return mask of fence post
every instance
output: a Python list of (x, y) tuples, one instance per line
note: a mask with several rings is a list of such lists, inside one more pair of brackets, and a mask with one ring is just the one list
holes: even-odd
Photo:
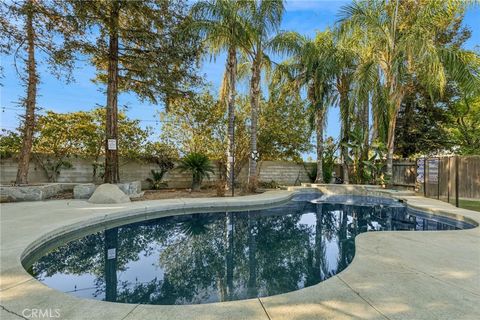
[(459, 188), (459, 158), (460, 157), (456, 156), (455, 161), (455, 172), (456, 170), (455, 177), (455, 203), (456, 207), (459, 207), (459, 196), (458, 192)]
[(427, 186), (428, 168), (428, 158), (425, 157), (424, 160), (424, 196), (426, 197), (428, 196), (427, 191)]
[(448, 181), (447, 188), (447, 202), (450, 203), (450, 194), (451, 182), (450, 178), (451, 164), (451, 158), (449, 155), (448, 160), (448, 172), (447, 177)]
[(440, 197), (440, 167), (441, 169), (440, 163), (441, 159), (442, 158), (438, 157), (437, 166), (437, 198), (439, 201)]

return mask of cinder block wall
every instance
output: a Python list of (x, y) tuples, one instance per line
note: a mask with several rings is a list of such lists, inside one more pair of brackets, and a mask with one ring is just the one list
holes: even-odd
[[(313, 164), (309, 163), (304, 165), (291, 162), (275, 161), (261, 161), (258, 166), (259, 176), (259, 181), (269, 182), (273, 180), (284, 185), (298, 185), (303, 182), (310, 182), (305, 167), (310, 171)], [(69, 160), (73, 166), (71, 169), (63, 169), (58, 178), (58, 182), (88, 183), (93, 181), (93, 173), (92, 160), (80, 158), (74, 158)], [(128, 181), (141, 180), (144, 188), (148, 188), (147, 178), (151, 176), (150, 172), (153, 168), (155, 171), (158, 167), (154, 164), (135, 161), (121, 160), (120, 177), (122, 181)], [(4, 185), (12, 184), (15, 179), (17, 168), (17, 162), (13, 159), (0, 159), (0, 183)], [(176, 188), (188, 188), (191, 183), (191, 175), (187, 173), (181, 173), (179, 170), (173, 169), (166, 174), (164, 181), (167, 182), (169, 187)], [(33, 160), (29, 169), (29, 184), (48, 182), (46, 174), (41, 167)], [(236, 181), (245, 182), (248, 171), (248, 164), (241, 171)], [(214, 184), (219, 178), (218, 168), (215, 164), (215, 174), (211, 175), (211, 179), (206, 181), (205, 184)]]
[(306, 170), (310, 171), (313, 164), (308, 164), (304, 165), (291, 162), (275, 161), (265, 161), (259, 163), (258, 167), (259, 173), (259, 181), (269, 182), (273, 180), (283, 185), (298, 185), (303, 182), (310, 182), (308, 175)]

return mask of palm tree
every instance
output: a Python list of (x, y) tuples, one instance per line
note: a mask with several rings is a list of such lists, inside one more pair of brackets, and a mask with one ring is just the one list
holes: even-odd
[(341, 17), (342, 30), (347, 33), (354, 29), (358, 29), (362, 31), (365, 38), (364, 44), (372, 48), (373, 56), (370, 62), (379, 75), (381, 89), (379, 96), (384, 98), (386, 103), (384, 109), (388, 117), (387, 146), (387, 176), (392, 176), (395, 130), (398, 113), (409, 83), (414, 77), (431, 92), (443, 93), (448, 75), (462, 86), (473, 90), (478, 84), (479, 80), (477, 76), (471, 72), (467, 66), (468, 60), (472, 58), (472, 54), (453, 47), (438, 46), (435, 40), (439, 23), (450, 23), (465, 9), (465, 4), (460, 2), (426, 1), (416, 5), (413, 11), (411, 1), (389, 2), (373, 0), (371, 1), (355, 1), (351, 4), (344, 6), (341, 11)]
[(246, 42), (246, 32), (240, 14), (241, 3), (237, 1), (223, 0), (204, 0), (193, 5), (192, 10), (192, 14), (196, 21), (195, 25), (202, 36), (212, 56), (216, 56), (223, 51), (227, 51), (227, 57), (226, 68), (221, 93), (221, 98), (222, 102), (226, 100), (228, 117), (227, 162), (227, 189), (231, 186), (233, 178), (234, 166), (234, 132), (235, 110), (236, 85), (237, 73), (237, 52)]
[(304, 88), (307, 92), (307, 96), (309, 103), (309, 108), (313, 116), (316, 135), (317, 171), (315, 183), (323, 183), (323, 139), (326, 111), (329, 105), (333, 104), (336, 100), (335, 83), (335, 78), (337, 65), (334, 59), (335, 46), (333, 34), (329, 29), (325, 31), (317, 33), (315, 39), (311, 39), (295, 32), (286, 32), (278, 35), (272, 42), (272, 47), (275, 51), (289, 54), (290, 58), (277, 66), (275, 73), (274, 81), (290, 81), (294, 82), (298, 89)]
[(192, 173), (192, 190), (196, 191), (200, 189), (201, 184), (204, 178), (209, 178), (210, 176), (209, 174), (214, 172), (213, 166), (207, 156), (202, 154), (196, 153), (190, 153), (180, 160), (180, 164), (177, 168), (182, 172), (189, 171)]
[(342, 165), (342, 174), (345, 185), (349, 183), (349, 153), (350, 133), (354, 123), (353, 115), (354, 111), (354, 100), (352, 96), (352, 91), (354, 83), (354, 74), (357, 66), (358, 54), (357, 50), (358, 42), (358, 35), (357, 30), (352, 30), (350, 34), (345, 33), (341, 33), (336, 29), (333, 35), (334, 48), (331, 54), (332, 58), (333, 69), (335, 73), (335, 86), (338, 97), (338, 104), (340, 111), (341, 124), (340, 141), (340, 149)]
[[(244, 9), (242, 11), (245, 21), (249, 21), (245, 25), (248, 36), (248, 46), (245, 47), (245, 52), (249, 57), (251, 64), (250, 94), (251, 114), (251, 138), (250, 149), (252, 155), (257, 152), (257, 130), (259, 107), (261, 72), (269, 61), (269, 57), (265, 54), (270, 47), (271, 34), (276, 31), (280, 25), (282, 16), (284, 11), (284, 5), (283, 0), (247, 0), (239, 1)], [(256, 189), (257, 166), (255, 157), (250, 157), (248, 179), (249, 188)]]

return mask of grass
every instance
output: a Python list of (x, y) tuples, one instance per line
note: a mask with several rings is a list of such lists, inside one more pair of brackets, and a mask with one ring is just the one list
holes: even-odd
[(477, 201), (473, 200), (459, 200), (459, 204), (460, 208), (462, 208), (476, 211), (480, 212), (480, 200)]
[[(466, 209), (480, 212), (480, 200), (473, 200), (459, 199), (459, 207), (462, 208)], [(450, 198), (450, 204), (455, 205), (455, 198)], [(447, 198), (445, 198), (441, 197), (440, 200), (447, 202)], [(434, 198), (436, 197), (431, 197)]]

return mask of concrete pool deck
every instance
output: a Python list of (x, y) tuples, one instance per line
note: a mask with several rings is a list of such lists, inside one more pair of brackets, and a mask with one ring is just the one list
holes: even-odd
[[(280, 295), (256, 299), (200, 305), (174, 306), (157, 306), (114, 303), (77, 298), (50, 288), (30, 276), (22, 267), (21, 262), (25, 255), (50, 239), (94, 224), (101, 228), (113, 223), (192, 212), (192, 208), (201, 208), (193, 211), (233, 209), (259, 205), (265, 205), (287, 201), (294, 194), (289, 191), (277, 191), (253, 196), (226, 198), (179, 199), (146, 201), (117, 205), (94, 205), (82, 200), (64, 200), (0, 204), (1, 237), (0, 266), (0, 319), (33, 319), (32, 310), (41, 311), (44, 319), (242, 319), (477, 319), (480, 312), (480, 228), (457, 231), (407, 232), (377, 232), (363, 233), (355, 239), (356, 251), (354, 260), (345, 270), (323, 282), (308, 288)], [(458, 208), (436, 200), (393, 192), (394, 196), (404, 199), (409, 206), (439, 214), (480, 222), (480, 213)], [(323, 192), (346, 193), (363, 188), (352, 186), (338, 187), (332, 191), (318, 186)], [(372, 193), (390, 193), (372, 188)], [(160, 214), (153, 214), (159, 210), (167, 210)]]

